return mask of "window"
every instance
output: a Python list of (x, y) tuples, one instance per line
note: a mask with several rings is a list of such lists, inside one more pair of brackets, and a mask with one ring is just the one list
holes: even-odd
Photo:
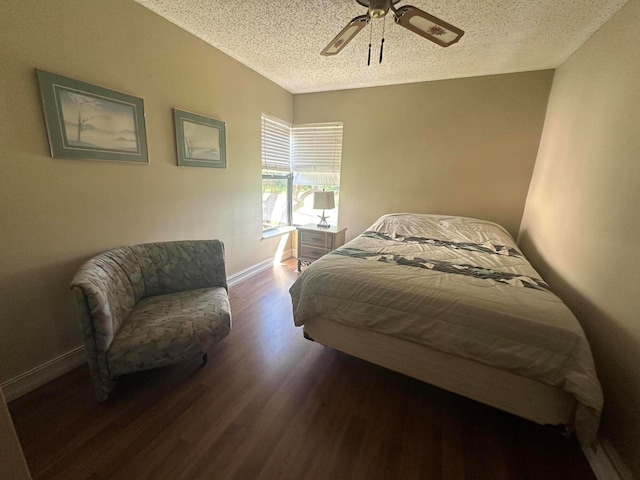
[(292, 174), (267, 174), (263, 173), (262, 178), (263, 229), (263, 231), (284, 226), (292, 225)]
[(329, 212), (329, 223), (336, 226), (339, 201), (340, 168), (342, 147), (342, 123), (336, 123), (297, 125), (293, 126), (279, 119), (262, 114), (262, 179), (263, 231), (287, 225), (299, 225), (317, 222), (318, 211), (313, 209), (313, 191), (325, 190), (335, 192), (336, 209)]
[(262, 179), (263, 231), (285, 226), (292, 225), (292, 177), (290, 165), (291, 149), (291, 126), (283, 121), (263, 114), (261, 129), (262, 153)]
[(296, 125), (292, 127), (292, 152), (291, 167), (293, 174), (294, 189), (293, 194), (293, 224), (300, 225), (311, 223), (317, 223), (319, 211), (313, 209), (313, 192), (322, 190), (333, 191), (335, 195), (336, 208), (329, 213), (329, 224), (337, 225), (338, 216), (340, 171), (342, 151), (342, 137), (343, 127), (341, 123), (325, 123), (319, 124)]

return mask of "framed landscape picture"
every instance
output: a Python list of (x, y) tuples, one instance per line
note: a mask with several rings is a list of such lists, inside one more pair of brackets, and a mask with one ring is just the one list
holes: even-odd
[(148, 156), (143, 99), (44, 71), (37, 70), (44, 111), (46, 125), (52, 157), (122, 161), (148, 164)]
[(217, 168), (226, 168), (226, 134), (224, 122), (196, 114), (174, 109), (174, 117), (178, 162), (178, 166), (187, 166)]

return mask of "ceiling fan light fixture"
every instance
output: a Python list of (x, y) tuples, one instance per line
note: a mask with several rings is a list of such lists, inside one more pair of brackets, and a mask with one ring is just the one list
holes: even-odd
[(465, 32), (458, 28), (440, 19), (412, 6), (404, 6), (394, 11), (395, 21), (400, 25), (429, 40), (443, 47), (447, 47), (459, 41)]
[[(320, 55), (331, 56), (338, 54), (373, 18), (384, 18), (390, 10), (397, 24), (443, 47), (447, 47), (459, 41), (465, 32), (454, 26), (413, 6), (404, 6), (396, 9), (396, 4), (402, 0), (354, 0), (368, 9), (367, 14), (354, 18), (343, 29), (324, 49)], [(384, 44), (384, 21), (383, 23), (382, 38), (380, 50), (380, 64), (382, 61), (382, 55)], [(370, 33), (369, 46), (368, 65), (370, 64), (371, 52), (371, 35)]]
[(385, 16), (388, 12), (390, 5), (390, 0), (370, 0), (369, 5), (369, 15), (373, 18), (381, 18)]
[(321, 55), (326, 56), (332, 56), (338, 54), (370, 21), (369, 15), (363, 15), (355, 18), (349, 22), (339, 34), (322, 50)]

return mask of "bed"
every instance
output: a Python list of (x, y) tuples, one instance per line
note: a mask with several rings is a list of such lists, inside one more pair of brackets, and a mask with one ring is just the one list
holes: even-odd
[(497, 224), (472, 218), (419, 214), (390, 214), (382, 217), (361, 235), (310, 265), (290, 288), (295, 325), (303, 327), (306, 337), (327, 346), (542, 424), (561, 425), (574, 428), (581, 443), (590, 445), (596, 436), (603, 399), (588, 342), (578, 321), (524, 257), (507, 231)]

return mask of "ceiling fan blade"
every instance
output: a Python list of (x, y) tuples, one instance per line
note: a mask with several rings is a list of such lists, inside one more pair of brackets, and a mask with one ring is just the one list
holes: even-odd
[(396, 23), (433, 42), (443, 47), (447, 47), (459, 41), (465, 32), (462, 30), (448, 23), (413, 6), (403, 6), (393, 11)]
[(369, 15), (367, 14), (356, 17), (350, 21), (338, 35), (322, 50), (321, 55), (326, 56), (330, 56), (338, 54), (355, 36), (358, 33), (369, 23), (370, 19)]

